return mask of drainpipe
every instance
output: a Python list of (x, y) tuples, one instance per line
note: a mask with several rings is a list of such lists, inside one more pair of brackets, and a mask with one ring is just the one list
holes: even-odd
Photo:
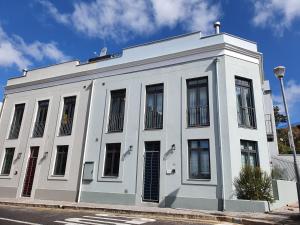
[(79, 182), (78, 187), (79, 185), (76, 201), (78, 203), (80, 202), (82, 186), (82, 181), (84, 166), (85, 157), (86, 153), (86, 149), (85, 149), (87, 141), (88, 135), (88, 126), (90, 119), (91, 106), (93, 105), (91, 104), (92, 98), (92, 94), (94, 85), (94, 81), (92, 81), (85, 89), (85, 90), (89, 90), (90, 89), (88, 100), (87, 113), (85, 124), (85, 129), (83, 137), (84, 137), (83, 150), (83, 154), (80, 165), (81, 166), (81, 170), (78, 182)]
[(215, 61), (216, 77), (216, 81), (215, 86), (216, 84), (216, 89), (217, 95), (216, 93), (217, 110), (218, 114), (217, 118), (218, 130), (218, 139), (219, 145), (218, 145), (220, 156), (220, 165), (221, 183), (221, 189), (222, 195), (221, 199), (222, 203), (222, 211), (225, 211), (226, 207), (225, 202), (226, 198), (225, 197), (225, 188), (224, 171), (223, 167), (224, 163), (222, 151), (223, 142), (221, 137), (222, 127), (221, 123), (221, 119), (220, 108), (221, 110), (220, 101), (219, 78), (219, 58), (215, 58), (214, 63)]

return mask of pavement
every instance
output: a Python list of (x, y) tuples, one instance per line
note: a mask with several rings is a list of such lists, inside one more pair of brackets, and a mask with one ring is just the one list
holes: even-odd
[[(60, 201), (34, 200), (25, 198), (19, 199), (14, 199), (0, 198), (0, 225), (5, 224), (14, 224), (11, 220), (18, 220), (19, 217), (23, 218), (22, 214), (28, 215), (31, 213), (33, 215), (28, 218), (37, 218), (37, 220), (28, 220), (26, 224), (59, 224), (53, 221), (61, 221), (61, 224), (67, 224), (71, 225), (80, 224), (142, 224), (137, 222), (131, 223), (130, 220), (132, 217), (136, 219), (153, 219), (156, 221), (148, 221), (144, 224), (223, 224), (230, 223), (250, 225), (264, 225), (277, 224), (300, 225), (300, 216), (297, 204), (293, 204), (268, 213), (249, 213), (210, 211), (202, 210), (178, 209), (151, 207), (139, 206), (117, 205), (66, 202)], [(101, 223), (97, 222), (91, 223), (86, 222), (87, 219), (94, 219), (100, 221), (107, 220), (106, 223)], [(40, 217), (43, 223), (37, 222)], [(120, 221), (115, 223), (110, 221)], [(108, 218), (114, 219), (109, 221)], [(80, 223), (82, 219), (84, 223)], [(9, 213), (11, 212), (18, 212), (16, 213)]]

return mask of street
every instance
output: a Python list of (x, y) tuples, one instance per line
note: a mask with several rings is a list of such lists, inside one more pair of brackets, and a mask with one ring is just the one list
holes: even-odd
[(77, 210), (57, 209), (35, 208), (28, 207), (0, 206), (0, 225), (16, 225), (20, 224), (35, 225), (57, 225), (61, 224), (68, 225), (100, 225), (104, 224), (111, 225), (124, 225), (122, 224), (131, 225), (140, 225), (144, 224), (150, 225), (154, 225), (158, 224), (163, 225), (171, 225), (178, 224), (182, 225), (193, 224), (198, 225), (221, 224), (226, 224), (221, 222), (196, 221), (178, 220), (174, 221), (162, 219), (158, 219), (148, 218), (142, 216), (122, 215), (117, 215), (93, 211), (94, 212), (81, 211)]

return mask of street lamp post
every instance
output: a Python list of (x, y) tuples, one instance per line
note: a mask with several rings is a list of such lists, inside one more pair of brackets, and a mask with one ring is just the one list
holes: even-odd
[(279, 79), (280, 83), (283, 100), (285, 110), (287, 119), (289, 132), (288, 131), (289, 143), (290, 147), (293, 153), (294, 163), (294, 167), (296, 178), (296, 183), (298, 198), (298, 202), (299, 212), (300, 210), (300, 185), (299, 168), (297, 164), (296, 152), (295, 148), (294, 139), (292, 131), (291, 123), (290, 122), (287, 104), (285, 94), (284, 86), (283, 82), (283, 78), (285, 74), (285, 67), (283, 66), (279, 66), (275, 68), (274, 67), (274, 72), (275, 76)]

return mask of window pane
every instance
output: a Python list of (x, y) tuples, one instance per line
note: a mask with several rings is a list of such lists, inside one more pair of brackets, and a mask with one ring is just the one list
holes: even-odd
[(44, 100), (46, 101), (39, 101), (38, 104), (38, 110), (36, 120), (34, 127), (33, 133), (33, 137), (41, 137), (43, 136), (46, 122), (47, 114), (48, 110), (49, 100)]
[(68, 147), (69, 146), (66, 145), (62, 146), (57, 146), (56, 162), (55, 163), (54, 175), (65, 175), (66, 163), (67, 163)]
[(114, 177), (118, 177), (119, 173), (120, 154), (121, 143), (116, 143), (114, 144), (107, 144), (106, 147), (105, 165), (104, 170), (104, 176)]
[(242, 164), (243, 166), (247, 165), (252, 166), (258, 166), (258, 163), (257, 158), (258, 160), (257, 142), (253, 141), (241, 140), (241, 156)]
[(125, 106), (126, 91), (125, 89), (123, 90), (119, 90), (111, 91), (111, 104), (109, 117), (108, 132), (116, 132), (123, 131), (124, 118)]
[(252, 82), (249, 80), (244, 79), (235, 77), (236, 87), (236, 96), (237, 106), (238, 122), (240, 126), (248, 127), (251, 128), (255, 128), (256, 126), (255, 110), (253, 102), (252, 86)]
[(64, 100), (64, 104), (62, 116), (60, 130), (59, 134), (60, 136), (64, 136), (71, 135), (72, 131), (73, 121), (75, 108), (76, 100), (76, 96), (71, 96), (73, 97), (65, 97)]
[(209, 116), (208, 95), (208, 87), (207, 78), (199, 78), (195, 79), (187, 80), (187, 107), (188, 107), (187, 111), (188, 125), (189, 127), (194, 126), (205, 126), (209, 125)]
[(209, 144), (208, 140), (190, 140), (189, 143), (189, 178), (196, 179), (210, 179), (211, 176), (210, 171), (210, 161), (209, 148)]
[(16, 105), (15, 106), (15, 110), (13, 120), (11, 126), (10, 134), (9, 135), (9, 139), (17, 139), (19, 136), (19, 134), (21, 127), (23, 116), (25, 105), (26, 104), (18, 104)]
[(4, 175), (9, 175), (10, 173), (11, 168), (13, 160), (14, 154), (15, 149), (13, 148), (7, 148), (5, 151), (5, 155), (2, 167), (1, 174)]
[(163, 84), (158, 84), (156, 85), (151, 85), (146, 87), (146, 103), (145, 122), (145, 129), (162, 129), (163, 125)]

